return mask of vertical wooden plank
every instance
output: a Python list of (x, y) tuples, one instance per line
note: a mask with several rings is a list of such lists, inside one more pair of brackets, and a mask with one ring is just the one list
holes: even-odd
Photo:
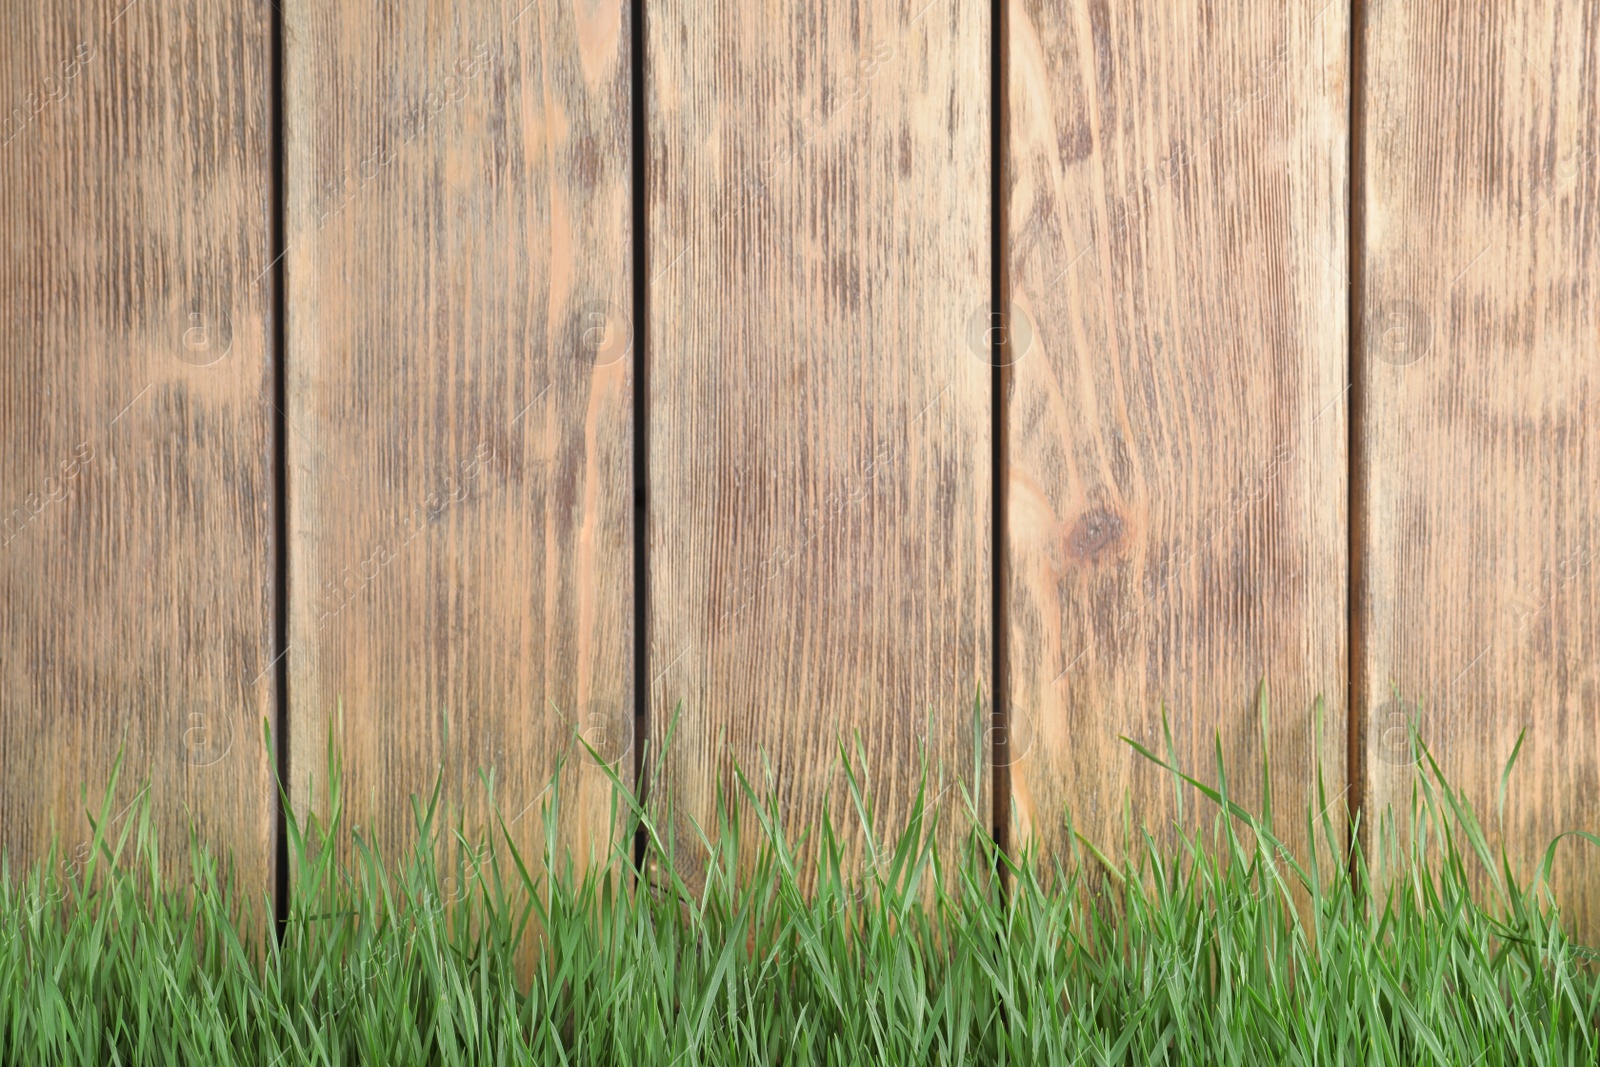
[[(1119, 843), (1125, 808), (1155, 829), (1174, 817), (1171, 780), (1118, 739), (1121, 734), (1163, 753), (1162, 708), (1169, 710), (1177, 756), (1188, 771), (1214, 779), (1218, 740), (1239, 799), (1259, 804), (1262, 739), (1255, 698), (1261, 681), (1270, 687), (1274, 800), (1291, 834), (1302, 822), (1319, 761), (1334, 801), (1345, 782), (1344, 672), (1345, 230), (1342, 180), (1346, 143), (1347, 8), (1341, 3), (1051, 4), (1020, 0), (1010, 6), (1011, 281), (1018, 305), (1007, 408), (1012, 787), (1020, 832), (1048, 846), (1065, 847), (1063, 812), (1102, 847)], [(1327, 701), (1319, 738), (1312, 711), (1318, 696)]]
[[(1363, 515), (1368, 595), (1359, 612), (1366, 634), (1361, 705), (1365, 710), (1369, 813), (1409, 809), (1412, 756), (1406, 729), (1412, 719), (1445, 772), (1475, 802), (1493, 841), (1508, 843), (1524, 877), (1553, 836), (1573, 827), (1594, 831), (1600, 754), (1593, 740), (1600, 712), (1600, 432), (1600, 295), (1597, 291), (1600, 136), (1600, 10), (1576, 0), (1493, 6), (1468, 19), (1444, 3), (1375, 1), (1367, 15), (1362, 189), (1366, 220), (1361, 285), (1366, 507)], [(1567, 844), (1560, 854), (1558, 890), (1580, 932), (1592, 938), (1600, 925), (1594, 850)], [(1504, 822), (1495, 815), (1500, 772), (1524, 728), (1528, 733), (1510, 787)]]
[(482, 0), (403, 11), (398, 4), (341, 5), (288, 2), (289, 342), (292, 771), (297, 805), (320, 795), (329, 731), (341, 747), (352, 820), (393, 849), (409, 838), (408, 794), (427, 794), (442, 766), (446, 800), (481, 828), (480, 770), (495, 769), (498, 804), (522, 846), (543, 845), (540, 803), (559, 758), (573, 761), (564, 785), (563, 844), (579, 855), (610, 849), (609, 782), (574, 738), (580, 730), (626, 778), (631, 776), (631, 366), (630, 362), (628, 24), (624, 2), (503, 4)]
[(989, 375), (979, 317), (973, 343), (968, 328), (988, 302), (988, 7), (960, 0), (924, 2), (702, 4), (663, 0), (647, 9), (650, 176), (650, 648), (654, 737), (678, 721), (667, 773), (678, 814), (710, 828), (717, 784), (731, 789), (734, 761), (761, 783), (761, 751), (770, 757), (780, 797), (798, 832), (831, 800), (836, 822), (852, 822), (836, 772), (838, 744), (859, 732), (887, 824), (906, 809), (921, 740), (947, 775), (973, 773), (973, 705), (989, 659)]
[(0, 142), (0, 439), (0, 846), (15, 863), (42, 856), (58, 831), (67, 868), (82, 862), (89, 834), (79, 788), (97, 809), (120, 746), (126, 746), (117, 816), (145, 781), (169, 856), (186, 858), (191, 821), (205, 843), (232, 854), (241, 894), (257, 904), (271, 886), (273, 791), (261, 724), (272, 711), (272, 469), (268, 180), (268, 10), (257, 6), (181, 0), (170, 4), (11, 5), (0, 19), (0, 99), (10, 106)]

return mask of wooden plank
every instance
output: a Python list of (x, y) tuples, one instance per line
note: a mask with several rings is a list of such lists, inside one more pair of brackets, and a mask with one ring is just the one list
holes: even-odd
[[(1372, 4), (1366, 27), (1364, 168), (1359, 174), (1366, 215), (1361, 279), (1366, 507), (1356, 514), (1368, 546), (1360, 706), (1365, 712), (1369, 812), (1409, 808), (1412, 754), (1405, 731), (1411, 718), (1452, 781), (1476, 804), (1492, 841), (1508, 843), (1523, 877), (1555, 834), (1573, 828), (1597, 831), (1593, 802), (1600, 785), (1600, 752), (1592, 741), (1600, 713), (1600, 530), (1594, 502), (1600, 494), (1600, 268), (1595, 241), (1600, 192), (1600, 115), (1594, 71), (1600, 66), (1600, 12), (1577, 0), (1541, 0), (1486, 9), (1470, 19), (1441, 2)], [(1600, 927), (1594, 850), (1569, 844), (1561, 851), (1558, 888), (1579, 933), (1592, 939)], [(1504, 822), (1496, 814), (1500, 773), (1523, 729), (1528, 734), (1510, 784)]]
[(735, 761), (761, 783), (760, 751), (769, 754), (780, 798), (798, 834), (831, 801), (836, 822), (852, 822), (835, 769), (839, 741), (860, 733), (887, 826), (906, 808), (922, 739), (948, 775), (973, 768), (972, 707), (989, 660), (989, 365), (967, 345), (970, 321), (988, 302), (988, 26), (986, 5), (955, 2), (702, 4), (663, 0), (648, 9), (650, 173), (649, 500), (651, 717), (657, 739), (681, 710), (667, 770), (676, 813), (711, 828), (717, 784), (731, 789)]
[(0, 97), (10, 106), (0, 144), (0, 487), (0, 846), (15, 864), (41, 856), (59, 832), (65, 869), (81, 865), (90, 835), (79, 788), (97, 810), (120, 746), (126, 748), (116, 806), (119, 816), (144, 781), (169, 859), (187, 859), (190, 821), (205, 842), (232, 855), (241, 893), (257, 904), (271, 886), (274, 792), (261, 726), (274, 707), (273, 633), (271, 372), (268, 183), (268, 11), (265, 7), (184, 0), (170, 4), (12, 5), (1, 18)]
[[(1125, 810), (1157, 829), (1175, 816), (1171, 780), (1118, 739), (1122, 734), (1162, 753), (1162, 707), (1169, 709), (1177, 756), (1187, 770), (1213, 780), (1218, 740), (1239, 799), (1259, 805), (1262, 738), (1255, 698), (1261, 681), (1270, 687), (1274, 800), (1291, 833), (1301, 825), (1319, 759), (1332, 799), (1344, 788), (1345, 225), (1341, 173), (1346, 150), (1346, 6), (1313, 0), (1270, 8), (1252, 4), (1064, 5), (1022, 0), (1009, 7), (1010, 277), (1021, 323), (1006, 404), (1009, 640), (1013, 792), (1018, 831), (1049, 848), (1065, 848), (1064, 811), (1100, 846), (1120, 844)], [(1319, 695), (1327, 701), (1319, 739), (1312, 710)], [(1188, 816), (1212, 816), (1190, 797)]]
[(432, 7), (403, 19), (395, 4), (332, 5), (288, 2), (289, 366), (292, 772), (297, 806), (321, 797), (329, 731), (341, 747), (352, 821), (393, 849), (410, 838), (409, 794), (427, 794), (442, 767), (446, 802), (480, 829), (485, 806), (478, 771), (494, 768), (498, 803), (522, 847), (544, 848), (539, 804), (559, 758), (573, 760), (563, 793), (562, 844), (579, 856), (610, 850), (609, 781), (574, 738), (579, 730), (630, 780), (632, 719), (631, 434), (628, 23), (625, 3), (499, 5), (485, 0)]

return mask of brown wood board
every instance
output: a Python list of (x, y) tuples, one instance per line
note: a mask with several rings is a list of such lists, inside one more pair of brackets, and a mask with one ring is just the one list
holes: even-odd
[(692, 821), (712, 833), (717, 787), (733, 791), (735, 764), (765, 791), (764, 752), (791, 831), (816, 825), (826, 803), (849, 840), (860, 844), (838, 766), (839, 745), (860, 742), (885, 833), (905, 816), (926, 750), (947, 827), (958, 827), (956, 781), (975, 778), (974, 705), (989, 673), (990, 366), (982, 338), (989, 291), (988, 8), (975, 3), (667, 3), (647, 8), (650, 159), (649, 501), (651, 716), (657, 742), (676, 724), (660, 799), (671, 799), (688, 872), (694, 874)]
[[(1365, 507), (1356, 517), (1365, 546), (1368, 595), (1357, 611), (1367, 651), (1357, 670), (1365, 724), (1369, 819), (1409, 811), (1415, 759), (1407, 733), (1413, 726), (1452, 782), (1466, 791), (1494, 845), (1506, 843), (1523, 880), (1556, 834), (1569, 829), (1596, 831), (1595, 802), (1600, 793), (1600, 559), (1600, 294), (1597, 289), (1600, 189), (1600, 14), (1591, 3), (1546, 1), (1492, 6), (1470, 17), (1444, 3), (1373, 3), (1366, 17), (1362, 193), (1365, 217), (1360, 293)], [(1569, 843), (1559, 852), (1558, 890), (1578, 933), (1593, 938), (1600, 918), (1593, 848)], [(1498, 810), (1501, 773), (1523, 730), (1527, 736), (1508, 786), (1503, 820)]]
[[(1006, 404), (1011, 772), (1018, 834), (1058, 853), (1068, 845), (1065, 816), (1102, 849), (1120, 845), (1126, 819), (1159, 830), (1175, 816), (1171, 778), (1119, 739), (1123, 734), (1165, 757), (1162, 712), (1169, 714), (1176, 755), (1185, 771), (1215, 781), (1218, 742), (1237, 798), (1261, 810), (1261, 761), (1271, 753), (1275, 805), (1289, 837), (1302, 825), (1320, 764), (1336, 823), (1341, 819), (1344, 776), (1346, 230), (1342, 182), (1346, 151), (1347, 8), (1341, 4), (1047, 4), (1022, 0), (1009, 6), (1009, 243), (1014, 355)], [(1263, 681), (1271, 699), (1266, 751), (1255, 697)], [(1187, 817), (1213, 816), (1191, 792)], [(1313, 708), (1325, 700), (1319, 735)]]
[(392, 852), (412, 837), (408, 795), (426, 796), (441, 773), (447, 805), (476, 831), (485, 828), (482, 772), (493, 770), (497, 805), (523, 851), (543, 851), (541, 808), (558, 761), (566, 759), (559, 844), (579, 858), (611, 855), (609, 766), (632, 780), (631, 307), (629, 195), (629, 25), (625, 3), (460, 3), (403, 15), (399, 4), (329, 5), (293, 0), (286, 6), (288, 205), (288, 440), (291, 537), (291, 770), (297, 807), (324, 806), (328, 736), (340, 747), (350, 819)]
[(6, 119), (0, 153), (0, 436), (6, 441), (0, 464), (0, 701), (0, 845), (17, 871), (60, 837), (62, 871), (82, 871), (90, 833), (80, 789), (97, 815), (118, 751), (124, 759), (109, 832), (125, 829), (137, 789), (148, 782), (152, 814), (169, 859), (186, 859), (191, 825), (203, 843), (231, 855), (241, 896), (257, 905), (271, 886), (274, 793), (262, 724), (273, 712), (272, 447), (268, 172), (269, 130), (269, 11), (264, 7), (192, 1), (160, 4), (12, 5), (1, 19), (0, 98), (19, 104)]

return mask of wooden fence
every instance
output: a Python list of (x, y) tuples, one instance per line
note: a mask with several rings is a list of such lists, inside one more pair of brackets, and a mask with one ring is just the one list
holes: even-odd
[[(1169, 782), (1120, 738), (1161, 749), (1164, 706), (1180, 759), (1209, 776), (1219, 746), (1247, 801), (1270, 751), (1278, 812), (1304, 812), (1319, 768), (1336, 814), (1406, 804), (1411, 723), (1525, 866), (1556, 832), (1600, 822), (1600, 176), (1600, 13), (1584, 0), (1533, 0), (1467, 12), (1442, 0), (1139, 2), (458, 0), (434, 4), (110, 0), (13, 6), (3, 23), (0, 437), (0, 843), (15, 864), (62, 836), (69, 867), (120, 746), (130, 783), (149, 778), (161, 823), (230, 848), (248, 885), (271, 886), (280, 831), (263, 723), (275, 724), (296, 807), (323, 803), (327, 742), (338, 742), (352, 820), (394, 841), (442, 767), (448, 796), (471, 809), (485, 767), (515, 835), (539, 839), (538, 807), (557, 760), (569, 760), (559, 833), (579, 853), (608, 844), (610, 783), (677, 724), (654, 794), (703, 821), (736, 762), (754, 770), (764, 750), (789, 813), (810, 820), (831, 795), (838, 738), (858, 733), (888, 811), (904, 810), (920, 752), (980, 783), (1012, 845), (1065, 846), (1065, 809), (1091, 838), (1173, 813)], [(1600, 928), (1593, 852), (1561, 852), (1561, 891), (1579, 925)], [(1494, 816), (1499, 773), (1526, 730), (1504, 817)]]

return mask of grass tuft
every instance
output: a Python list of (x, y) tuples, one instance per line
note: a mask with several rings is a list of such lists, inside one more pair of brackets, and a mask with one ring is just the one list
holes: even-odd
[[(439, 787), (414, 803), (418, 845), (394, 863), (347, 826), (334, 754), (325, 815), (288, 823), (294, 882), (286, 920), (271, 934), (268, 902), (234, 892), (229, 870), (191, 838), (187, 870), (164, 870), (144, 794), (113, 833), (114, 771), (84, 864), (39, 863), (20, 876), (0, 865), (0, 1064), (622, 1064), (1445, 1064), (1471, 1065), (1596, 1063), (1599, 993), (1590, 953), (1567, 937), (1548, 889), (1552, 851), (1526, 886), (1490, 850), (1469, 804), (1423, 759), (1406, 834), (1373, 829), (1394, 878), (1379, 892), (1319, 787), (1296, 854), (1279, 839), (1268, 808), (1252, 814), (1230, 797), (1220, 761), (1214, 786), (1181, 771), (1169, 757), (1142, 750), (1211, 807), (1205, 830), (1144, 832), (1116, 861), (1085, 840), (1064, 856), (997, 855), (966, 785), (951, 791), (925, 771), (922, 788), (889, 836), (847, 750), (839, 755), (850, 800), (848, 817), (789, 842), (775, 798), (741, 775), (737, 796), (723, 798), (691, 889), (669, 834), (614, 781), (620, 820), (642, 831), (650, 880), (634, 879), (631, 856), (579, 873), (554, 848), (560, 777), (548, 795), (545, 855), (523, 856), (502, 824), (478, 841), (444, 822)], [(955, 818), (965, 832), (939, 831), (940, 818)]]

